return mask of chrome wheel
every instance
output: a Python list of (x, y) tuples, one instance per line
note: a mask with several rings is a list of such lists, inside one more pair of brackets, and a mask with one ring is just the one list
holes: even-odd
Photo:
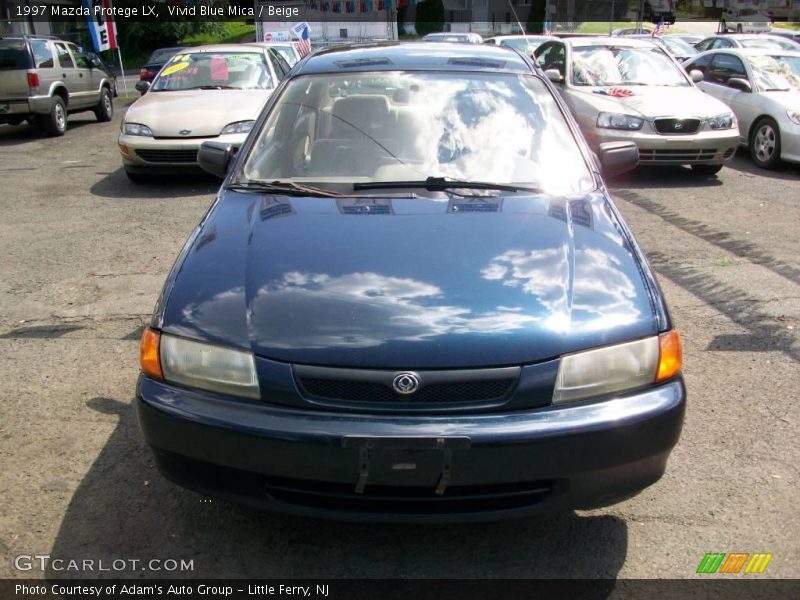
[(103, 96), (103, 101), (105, 109), (109, 115), (113, 112), (111, 96), (107, 93), (106, 92)]
[(756, 130), (754, 147), (756, 158), (762, 163), (770, 162), (774, 156), (777, 144), (777, 138), (776, 133), (770, 124), (764, 124)]
[(56, 125), (59, 130), (66, 130), (66, 111), (61, 103), (57, 103), (54, 108), (54, 113), (55, 121)]

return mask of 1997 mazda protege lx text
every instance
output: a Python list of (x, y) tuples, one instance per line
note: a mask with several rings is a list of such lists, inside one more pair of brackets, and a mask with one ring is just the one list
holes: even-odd
[(681, 430), (685, 404), (680, 341), (651, 270), (607, 192), (600, 176), (634, 168), (638, 153), (631, 141), (603, 144), (593, 156), (555, 90), (530, 59), (508, 50), (476, 45), (410, 43), (321, 51), (301, 61), (274, 93), (240, 151), (218, 142), (205, 142), (198, 155), (201, 166), (226, 178), (215, 202), (182, 250), (142, 339), (137, 404), (141, 427), (162, 472), (171, 480), (205, 494), (279, 510), (339, 518), (424, 521), (489, 519), (612, 504), (659, 480)]

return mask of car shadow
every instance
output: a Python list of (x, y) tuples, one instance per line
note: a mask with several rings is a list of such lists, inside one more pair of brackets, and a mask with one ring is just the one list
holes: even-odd
[(63, 559), (91, 557), (110, 566), (115, 559), (168, 559), (193, 561), (193, 571), (142, 572), (142, 564), (99, 573), (48, 569), (45, 574), (50, 579), (92, 577), (361, 578), (599, 578), (598, 589), (611, 592), (628, 550), (627, 524), (615, 516), (582, 516), (574, 513), (506, 522), (452, 525), (385, 525), (344, 523), (277, 515), (203, 497), (169, 483), (156, 472), (150, 452), (140, 434), (132, 404), (98, 396), (86, 402), (88, 409), (119, 418), (117, 426), (71, 498), (50, 554)]
[[(43, 131), (36, 126), (24, 122), (18, 125), (14, 125), (4, 124), (0, 125), (0, 147), (5, 146), (12, 146), (50, 139)], [(68, 122), (68, 127), (65, 136), (69, 136), (71, 131), (97, 122), (93, 115), (91, 120), (76, 120), (81, 115), (76, 115), (75, 117), (71, 116)]]
[(727, 167), (752, 176), (781, 180), (796, 181), (800, 178), (800, 166), (782, 162), (774, 169), (764, 169), (755, 165), (748, 150), (740, 148), (735, 157), (727, 165)]
[(220, 186), (222, 180), (201, 172), (195, 174), (175, 175), (150, 175), (145, 183), (134, 183), (128, 179), (122, 167), (112, 172), (97, 172), (104, 177), (91, 186), (90, 191), (93, 195), (109, 198), (125, 199), (132, 198), (162, 198), (200, 195), (205, 194), (212, 195), (216, 193)]
[(692, 171), (689, 167), (677, 166), (664, 166), (660, 167), (640, 166), (634, 170), (606, 180), (608, 185), (613, 190), (620, 188), (691, 188), (720, 186), (723, 182), (715, 175), (701, 175)]

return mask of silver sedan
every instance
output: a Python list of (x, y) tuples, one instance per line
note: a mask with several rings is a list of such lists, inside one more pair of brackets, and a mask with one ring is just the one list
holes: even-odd
[(724, 102), (733, 110), (739, 122), (740, 144), (749, 146), (753, 161), (762, 168), (774, 168), (782, 161), (800, 163), (800, 52), (760, 49), (725, 49), (705, 52), (685, 63), (686, 70), (700, 70), (704, 77), (699, 87), (708, 94)]

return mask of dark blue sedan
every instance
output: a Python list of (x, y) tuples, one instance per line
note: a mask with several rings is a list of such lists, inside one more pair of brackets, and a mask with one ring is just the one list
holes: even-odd
[(630, 142), (604, 144), (593, 155), (551, 84), (525, 55), (481, 45), (391, 44), (320, 51), (301, 61), (275, 91), (241, 149), (207, 141), (199, 152), (200, 165), (226, 179), (215, 202), (186, 244), (170, 274), (142, 343), (137, 405), (142, 430), (165, 477), (204, 494), (278, 510), (338, 518), (429, 521), (497, 518), (607, 505), (633, 495), (660, 478), (681, 430), (685, 405), (680, 340), (650, 267), (608, 194), (601, 177), (634, 168), (639, 155)]

